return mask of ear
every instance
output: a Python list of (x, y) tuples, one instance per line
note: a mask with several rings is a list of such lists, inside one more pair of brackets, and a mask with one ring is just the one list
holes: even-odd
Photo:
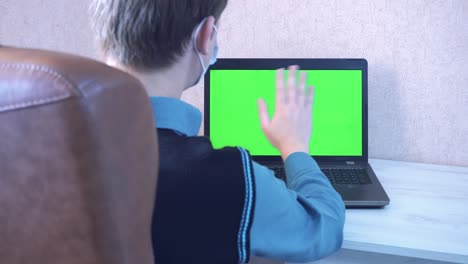
[(213, 47), (212, 43), (214, 40), (215, 33), (214, 30), (215, 19), (213, 16), (209, 16), (205, 21), (201, 27), (196, 40), (197, 42), (197, 47), (200, 53), (204, 55), (208, 55), (210, 52), (210, 47)]

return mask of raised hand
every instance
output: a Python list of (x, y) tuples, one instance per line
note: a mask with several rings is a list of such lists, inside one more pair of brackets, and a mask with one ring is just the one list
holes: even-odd
[(284, 161), (291, 154), (295, 152), (304, 152), (309, 153), (309, 145), (312, 129), (312, 111), (314, 91), (314, 86), (307, 87), (306, 83), (307, 75), (305, 72), (301, 72), (298, 81), (295, 73), (299, 70), (299, 66), (291, 66), (287, 68), (289, 72), (286, 82), (284, 78), (285, 73), (284, 69), (277, 70), (276, 81), (276, 103), (274, 115), (272, 119), (269, 118), (266, 102), (262, 99), (258, 99), (259, 112), (262, 130), (272, 145), (276, 147), (280, 152)]

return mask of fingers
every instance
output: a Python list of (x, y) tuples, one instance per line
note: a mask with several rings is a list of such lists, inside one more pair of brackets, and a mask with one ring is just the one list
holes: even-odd
[(268, 127), (270, 123), (270, 118), (269, 118), (267, 106), (264, 100), (263, 99), (259, 99), (257, 103), (258, 103), (259, 114), (261, 125), (262, 130), (264, 130), (265, 131)]
[(309, 86), (306, 97), (305, 104), (306, 107), (309, 107), (313, 105), (314, 98), (315, 92), (315, 87), (313, 86)]
[(297, 91), (296, 84), (297, 86), (296, 77), (296, 73), (300, 66), (294, 65), (288, 67), (289, 72), (287, 90), (287, 101), (292, 103), (293, 102), (297, 102)]
[(285, 99), (284, 90), (284, 68), (280, 68), (282, 69), (278, 69), (276, 73), (276, 105), (279, 106), (284, 103)]
[[(297, 79), (296, 74), (299, 69), (299, 65), (293, 65), (288, 67), (288, 75), (287, 80), (286, 87), (284, 87), (284, 68), (278, 69), (276, 76), (276, 105), (280, 107), (286, 103), (298, 103), (302, 105), (307, 105), (312, 103), (313, 87), (306, 90), (307, 86), (307, 72), (300, 72), (299, 82)], [(312, 92), (312, 94), (308, 93)]]
[(305, 72), (301, 72), (300, 77), (300, 81), (297, 89), (299, 104), (304, 105), (307, 99), (306, 89), (307, 73)]

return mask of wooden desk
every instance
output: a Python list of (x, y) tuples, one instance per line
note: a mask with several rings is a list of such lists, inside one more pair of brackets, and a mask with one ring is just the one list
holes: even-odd
[(418, 258), (460, 263), (468, 263), (468, 168), (431, 165), (381, 160), (371, 160), (370, 162), (391, 200), (390, 205), (383, 209), (348, 209), (346, 213), (346, 221), (343, 248), (371, 252)]
[[(375, 159), (370, 162), (391, 200), (390, 205), (382, 209), (347, 209), (344, 236), (343, 250), (331, 257), (318, 262), (318, 264), (355, 263), (441, 263), (437, 261), (457, 263), (468, 263), (468, 168), (432, 165), (382, 160)], [(259, 264), (281, 263), (262, 259), (255, 259), (252, 263)]]

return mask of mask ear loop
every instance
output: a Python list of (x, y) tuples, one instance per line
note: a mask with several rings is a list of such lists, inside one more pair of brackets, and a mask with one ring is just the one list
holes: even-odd
[[(214, 49), (210, 62), (210, 66), (216, 63), (219, 49), (218, 42), (216, 38), (216, 42), (214, 48)], [(217, 37), (218, 31), (216, 25), (213, 25), (214, 31), (216, 33), (216, 37)]]
[(204, 18), (200, 24), (198, 26), (194, 33), (193, 38), (193, 46), (196, 52), (202, 67), (203, 71), (204, 73), (206, 68), (205, 66), (199, 50), (197, 47), (196, 39), (200, 31), (202, 26), (205, 22), (207, 18)]

